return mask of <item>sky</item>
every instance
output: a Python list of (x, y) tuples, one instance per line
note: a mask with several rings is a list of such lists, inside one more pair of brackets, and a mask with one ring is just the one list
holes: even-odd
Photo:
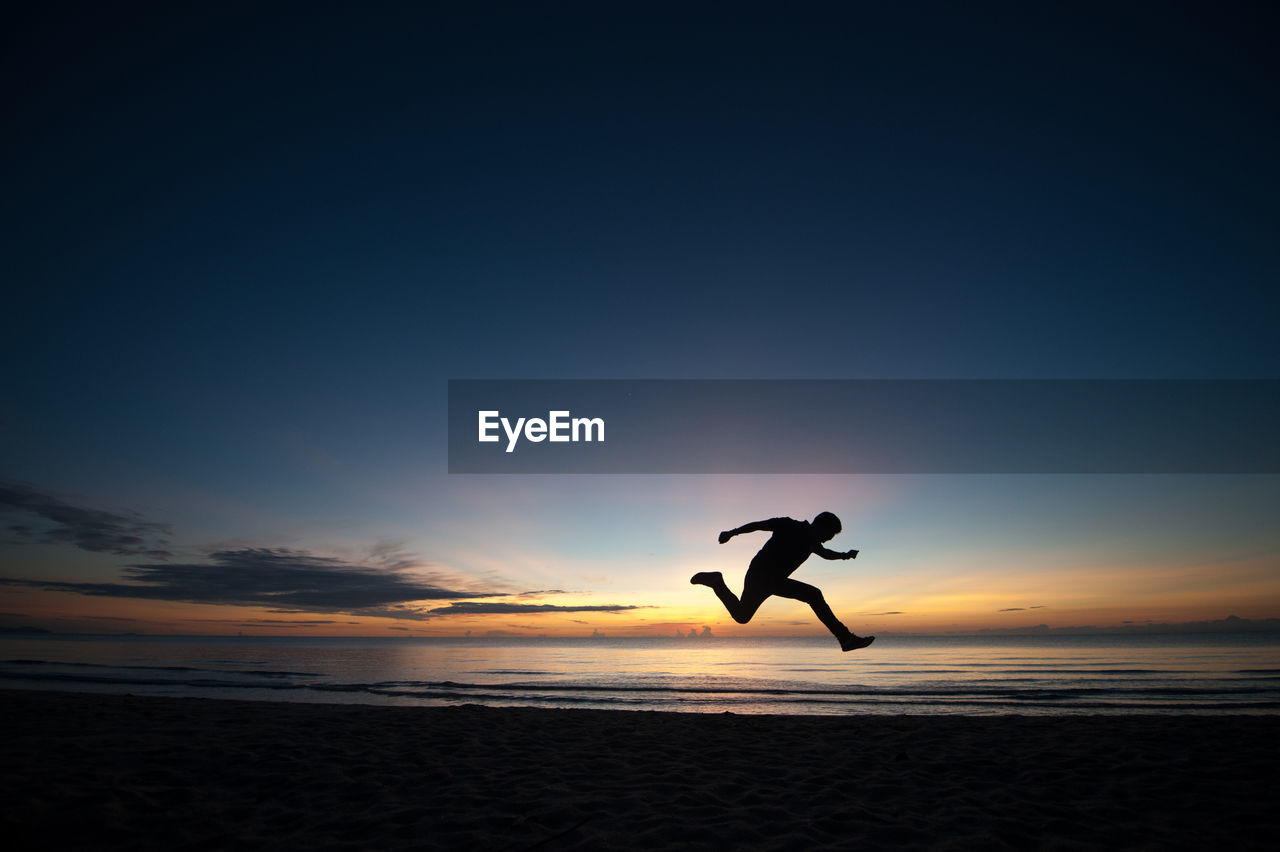
[(717, 533), (757, 519), (835, 511), (845, 523), (832, 548), (861, 550), (857, 561), (808, 561), (795, 577), (817, 585), (855, 633), (944, 632), (1280, 618), (1280, 483), (1275, 475), (468, 475), (447, 473), (447, 381), (458, 379), (1278, 379), (1280, 135), (1273, 11), (1250, 4), (1077, 4), (1046, 10), (1015, 4), (426, 4), (226, 3), (203, 9), (73, 3), (21, 9), (4, 36), (4, 311), (0, 312), (0, 626), (79, 632), (414, 635), (671, 635), (709, 627), (718, 635), (821, 635), (805, 604), (771, 599), (749, 625), (736, 625), (691, 573), (719, 569), (735, 587), (764, 535), (717, 544)]

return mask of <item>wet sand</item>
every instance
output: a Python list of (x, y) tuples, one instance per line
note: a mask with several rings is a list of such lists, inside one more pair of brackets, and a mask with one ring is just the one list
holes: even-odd
[(249, 702), (1, 690), (3, 834), (10, 848), (81, 849), (814, 849), (1270, 849), (1280, 848), (1280, 822), (1275, 813), (1280, 716), (901, 717), (799, 717), (477, 707), (415, 708)]

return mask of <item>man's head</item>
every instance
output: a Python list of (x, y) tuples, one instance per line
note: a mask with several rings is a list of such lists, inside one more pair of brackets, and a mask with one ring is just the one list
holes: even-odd
[(817, 534), (820, 541), (827, 542), (842, 530), (842, 526), (840, 521), (836, 515), (827, 511), (818, 514), (811, 523), (811, 525)]

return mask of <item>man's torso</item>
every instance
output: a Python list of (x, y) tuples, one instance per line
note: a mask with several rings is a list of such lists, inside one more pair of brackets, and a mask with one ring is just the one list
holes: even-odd
[(778, 577), (786, 577), (796, 570), (812, 553), (817, 543), (809, 523), (788, 518), (771, 519), (775, 525), (772, 535), (752, 560), (750, 568), (765, 572)]

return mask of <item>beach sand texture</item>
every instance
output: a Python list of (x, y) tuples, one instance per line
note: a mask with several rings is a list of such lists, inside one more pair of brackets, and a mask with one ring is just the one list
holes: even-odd
[(476, 707), (422, 708), (248, 702), (2, 690), (4, 835), (9, 848), (74, 849), (738, 849), (1280, 849), (1280, 822), (1275, 813), (1280, 717), (798, 717)]

